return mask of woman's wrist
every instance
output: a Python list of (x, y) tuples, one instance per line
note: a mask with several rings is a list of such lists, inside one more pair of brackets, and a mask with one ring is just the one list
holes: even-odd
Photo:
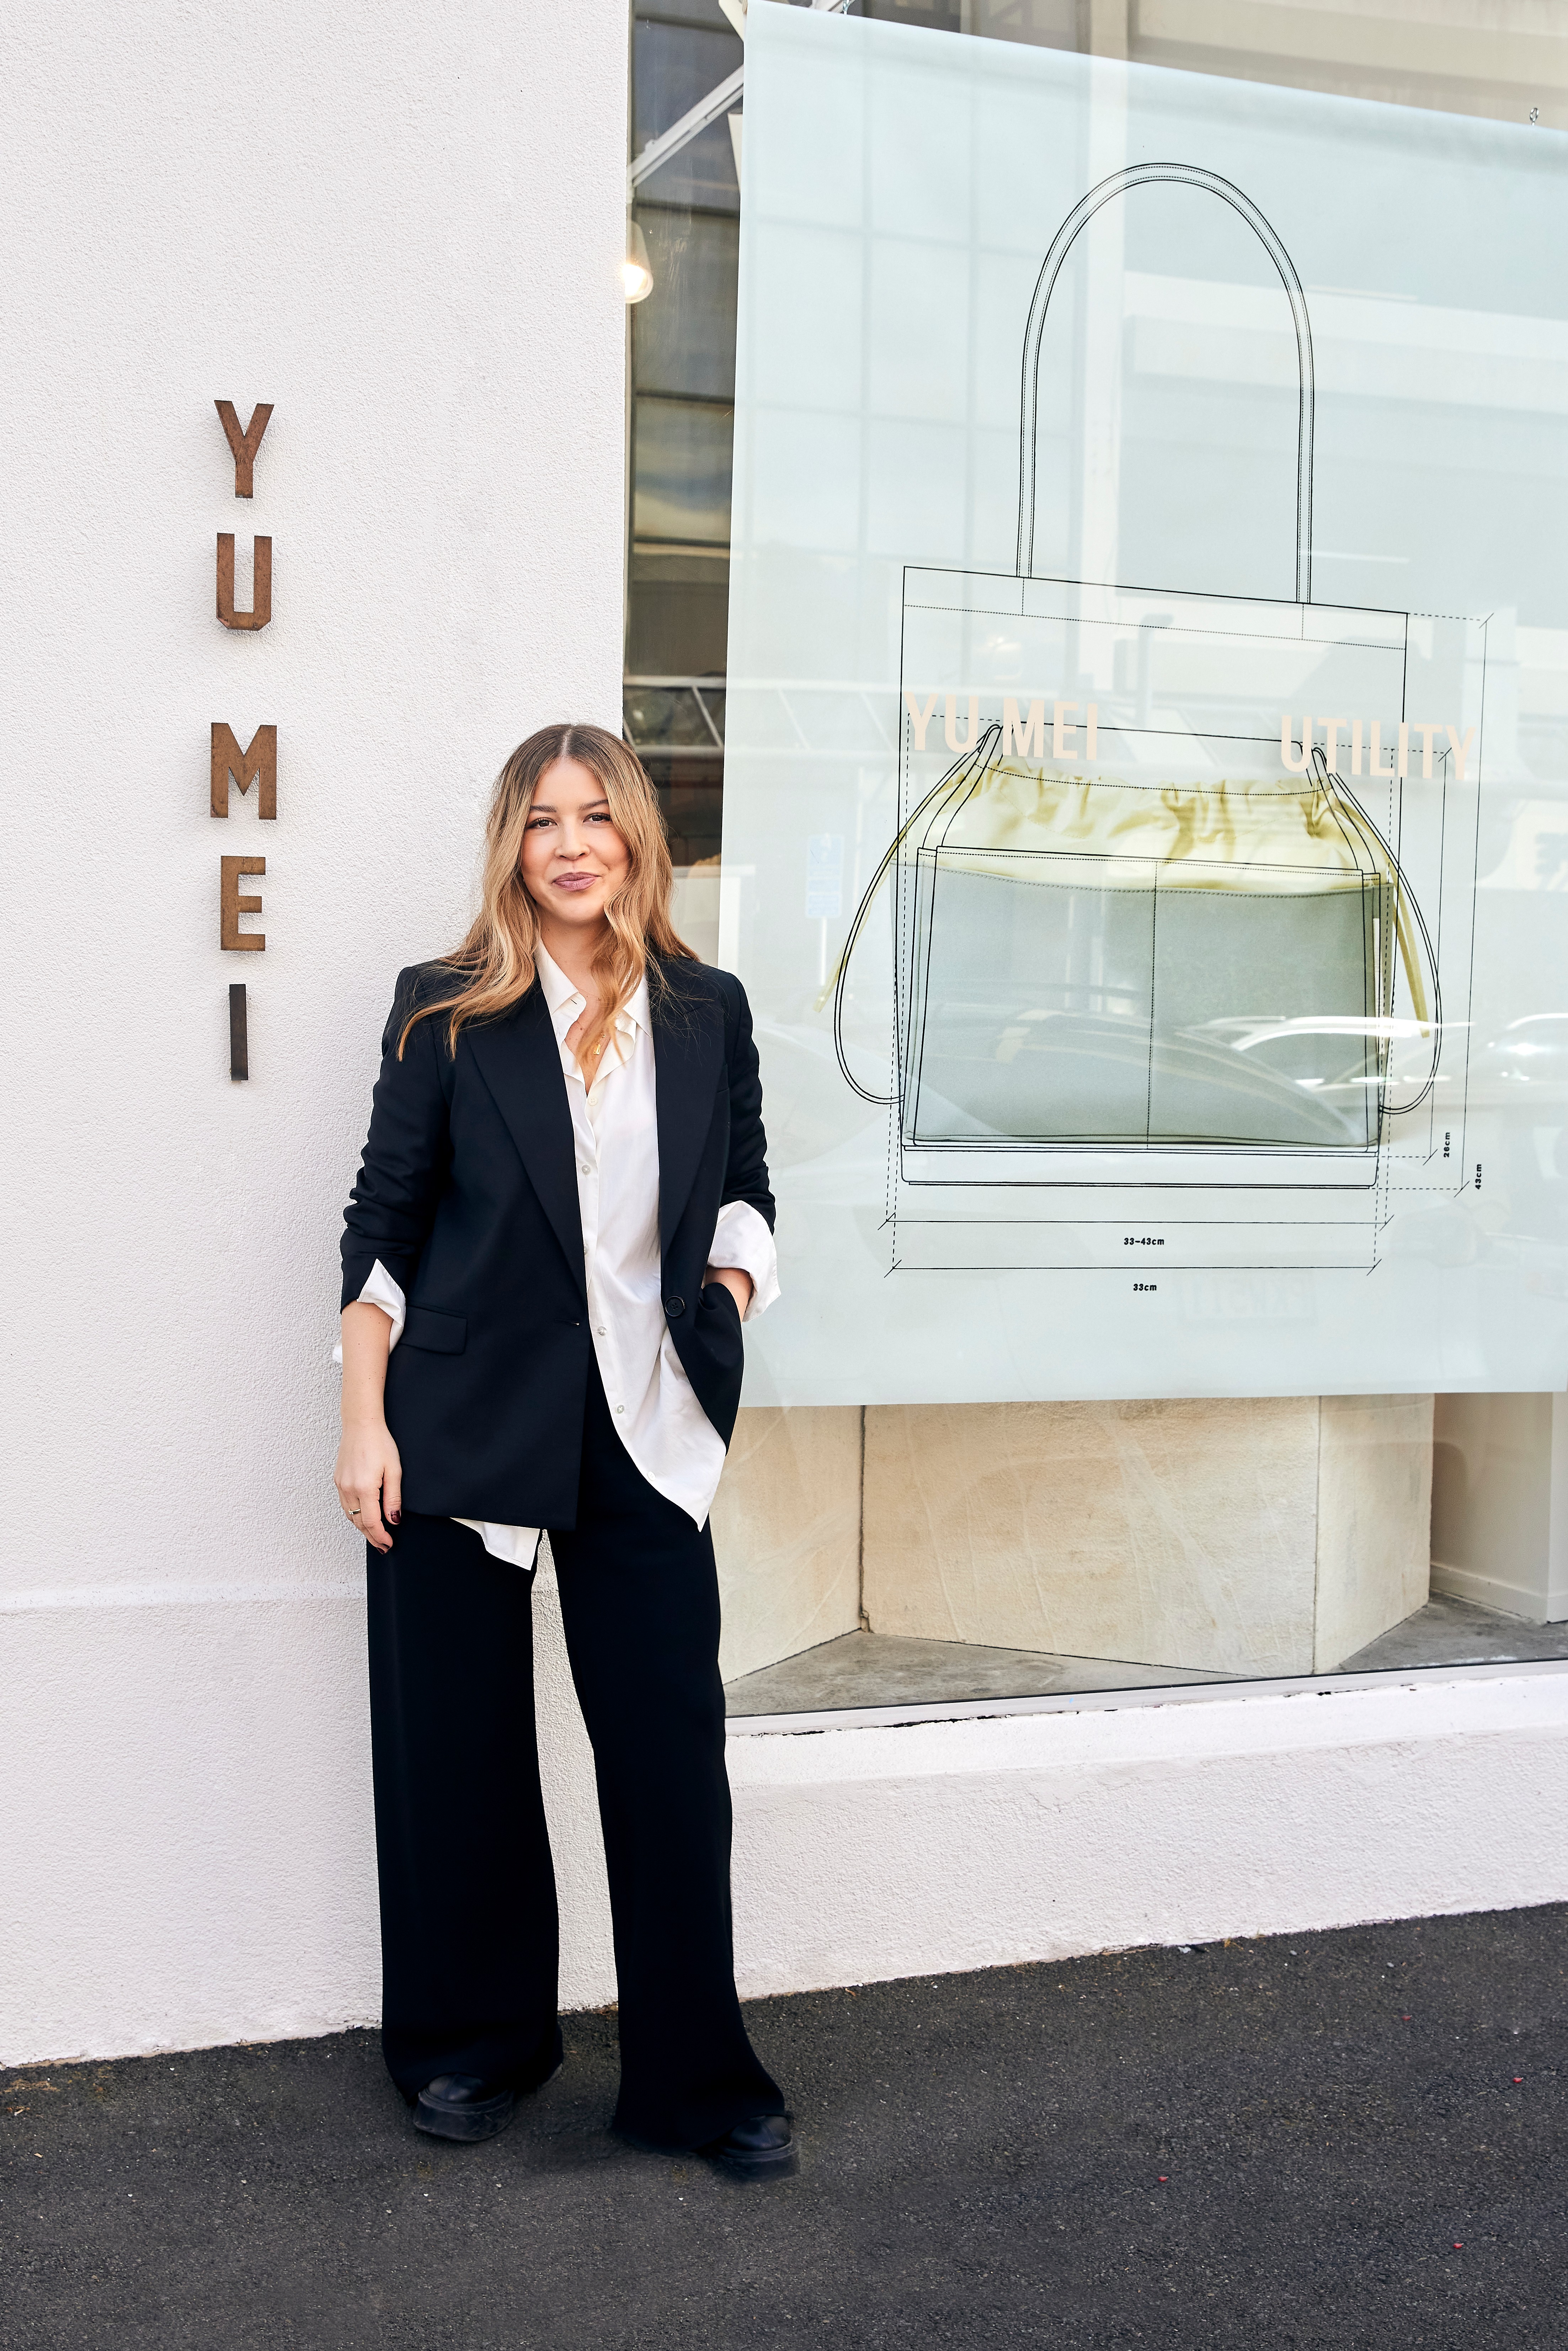
[(755, 1294), (755, 1285), (750, 1275), (740, 1268), (715, 1267), (710, 1265), (705, 1270), (704, 1285), (716, 1282), (729, 1290), (743, 1319)]

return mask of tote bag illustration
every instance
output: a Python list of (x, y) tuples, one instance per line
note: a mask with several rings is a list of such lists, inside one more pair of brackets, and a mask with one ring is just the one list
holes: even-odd
[[(834, 1028), (841, 1067), (858, 1094), (894, 1107), (900, 1177), (909, 1186), (1162, 1183), (1367, 1187), (1390, 1120), (1428, 1101), (1442, 1042), (1437, 957), (1399, 844), (1403, 784), (1389, 753), (1400, 736), (1413, 649), (1406, 613), (1314, 604), (1312, 596), (1313, 371), (1307, 303), (1292, 261), (1257, 206), (1235, 185), (1195, 165), (1149, 162), (1115, 173), (1082, 198), (1051, 243), (1024, 338), (1018, 556), (1011, 576), (911, 567), (904, 572), (900, 825), (861, 904), (835, 979)], [(1294, 597), (1228, 597), (1034, 575), (1038, 377), (1047, 307), (1073, 240), (1100, 207), (1141, 183), (1164, 181), (1207, 192), (1238, 212), (1264, 243), (1290, 304), (1298, 362)], [(842, 1034), (852, 955), (884, 883), (894, 901), (894, 1032), (890, 1083), (879, 1089), (852, 1065)], [(1317, 713), (1340, 714), (1382, 755), (1359, 788), (1307, 747)]]

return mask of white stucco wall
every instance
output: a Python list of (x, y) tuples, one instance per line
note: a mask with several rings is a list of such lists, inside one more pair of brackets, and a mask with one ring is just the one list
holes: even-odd
[[(3, 718), (5, 1293), (3, 1756), (0, 2001), (10, 2052), (209, 2039), (365, 2011), (375, 2000), (358, 1552), (333, 1503), (337, 1237), (395, 969), (460, 935), (476, 862), (478, 807), (505, 753), (535, 725), (570, 713), (618, 726), (622, 575), (626, 16), (622, 0), (544, 8), (486, 0), (435, 10), (409, 0), (276, 0), (263, 11), (62, 0), (8, 25), (0, 181), (6, 344)], [(207, 812), (210, 726), (279, 727), (278, 819), (260, 822), (255, 789), (219, 823)], [(231, 633), (214, 619), (215, 534), (235, 533), (245, 594), (253, 533), (274, 538), (274, 620), (264, 632)], [(264, 854), (265, 954), (219, 952), (220, 854)], [(214, 399), (275, 403), (248, 502), (239, 500)], [(251, 1081), (228, 1080), (226, 988), (249, 987)]]
[[(6, 1287), (0, 1643), (0, 2063), (319, 2032), (375, 2017), (379, 1991), (359, 1552), (331, 1497), (337, 1230), (393, 971), (455, 938), (468, 899), (481, 802), (500, 757), (534, 724), (570, 712), (616, 723), (621, 645), (625, 17), (621, 0), (547, 10), (483, 0), (436, 12), (404, 0), (277, 0), (258, 16), (156, 0), (129, 12), (64, 0), (10, 26), (0, 168), (8, 366), (3, 700)], [(736, 1737), (737, 1957), (743, 1990), (758, 1991), (1135, 1942), (1563, 1896), (1568, 1679), (1548, 1672), (1469, 1684), (1022, 1715), (997, 1720)], [(590, 1771), (548, 1590), (539, 1604), (544, 1762), (562, 1884), (565, 2003), (603, 2001), (613, 1990)], [(252, 792), (221, 825), (207, 814), (209, 728), (279, 726), (279, 818), (260, 823)], [(213, 619), (214, 534), (274, 537), (274, 622), (233, 635)], [(265, 854), (265, 956), (218, 951), (218, 857)], [(249, 503), (237, 502), (214, 398), (276, 403)], [(227, 1079), (226, 986), (250, 988), (251, 1081)]]

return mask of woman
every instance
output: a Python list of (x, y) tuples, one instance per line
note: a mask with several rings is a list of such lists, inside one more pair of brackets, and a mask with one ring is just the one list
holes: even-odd
[(717, 1586), (707, 1515), (739, 1403), (743, 1320), (778, 1294), (757, 1051), (740, 983), (698, 963), (670, 925), (671, 862), (653, 789), (635, 757), (603, 729), (556, 725), (530, 736), (502, 769), (489, 814), (482, 911), (455, 955), (400, 976), (343, 1244), (343, 1435), (334, 1479), (344, 1510), (369, 1543), (370, 1668), (387, 2064), (423, 2130), (465, 2141), (490, 2137), (558, 2066), (556, 1898), (535, 1741), (530, 1602), (539, 1531), (549, 1531), (574, 1684), (592, 1743), (613, 1918), (622, 2074), (616, 2126), (657, 2148), (702, 2151), (747, 2179), (781, 2175), (796, 2165), (782, 2094), (749, 2047), (734, 1986)]

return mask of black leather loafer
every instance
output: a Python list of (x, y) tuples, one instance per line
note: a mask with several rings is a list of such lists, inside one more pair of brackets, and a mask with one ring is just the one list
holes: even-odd
[(747, 2182), (759, 2182), (794, 2176), (800, 2168), (788, 2116), (778, 2115), (741, 2121), (724, 2136), (702, 2147), (697, 2152), (715, 2163), (731, 2178)]
[(414, 2125), (422, 2131), (451, 2140), (468, 2142), (488, 2139), (506, 2128), (515, 2119), (517, 2099), (512, 2089), (497, 2089), (474, 2076), (448, 2074), (437, 2077), (421, 2090), (415, 2104)]

